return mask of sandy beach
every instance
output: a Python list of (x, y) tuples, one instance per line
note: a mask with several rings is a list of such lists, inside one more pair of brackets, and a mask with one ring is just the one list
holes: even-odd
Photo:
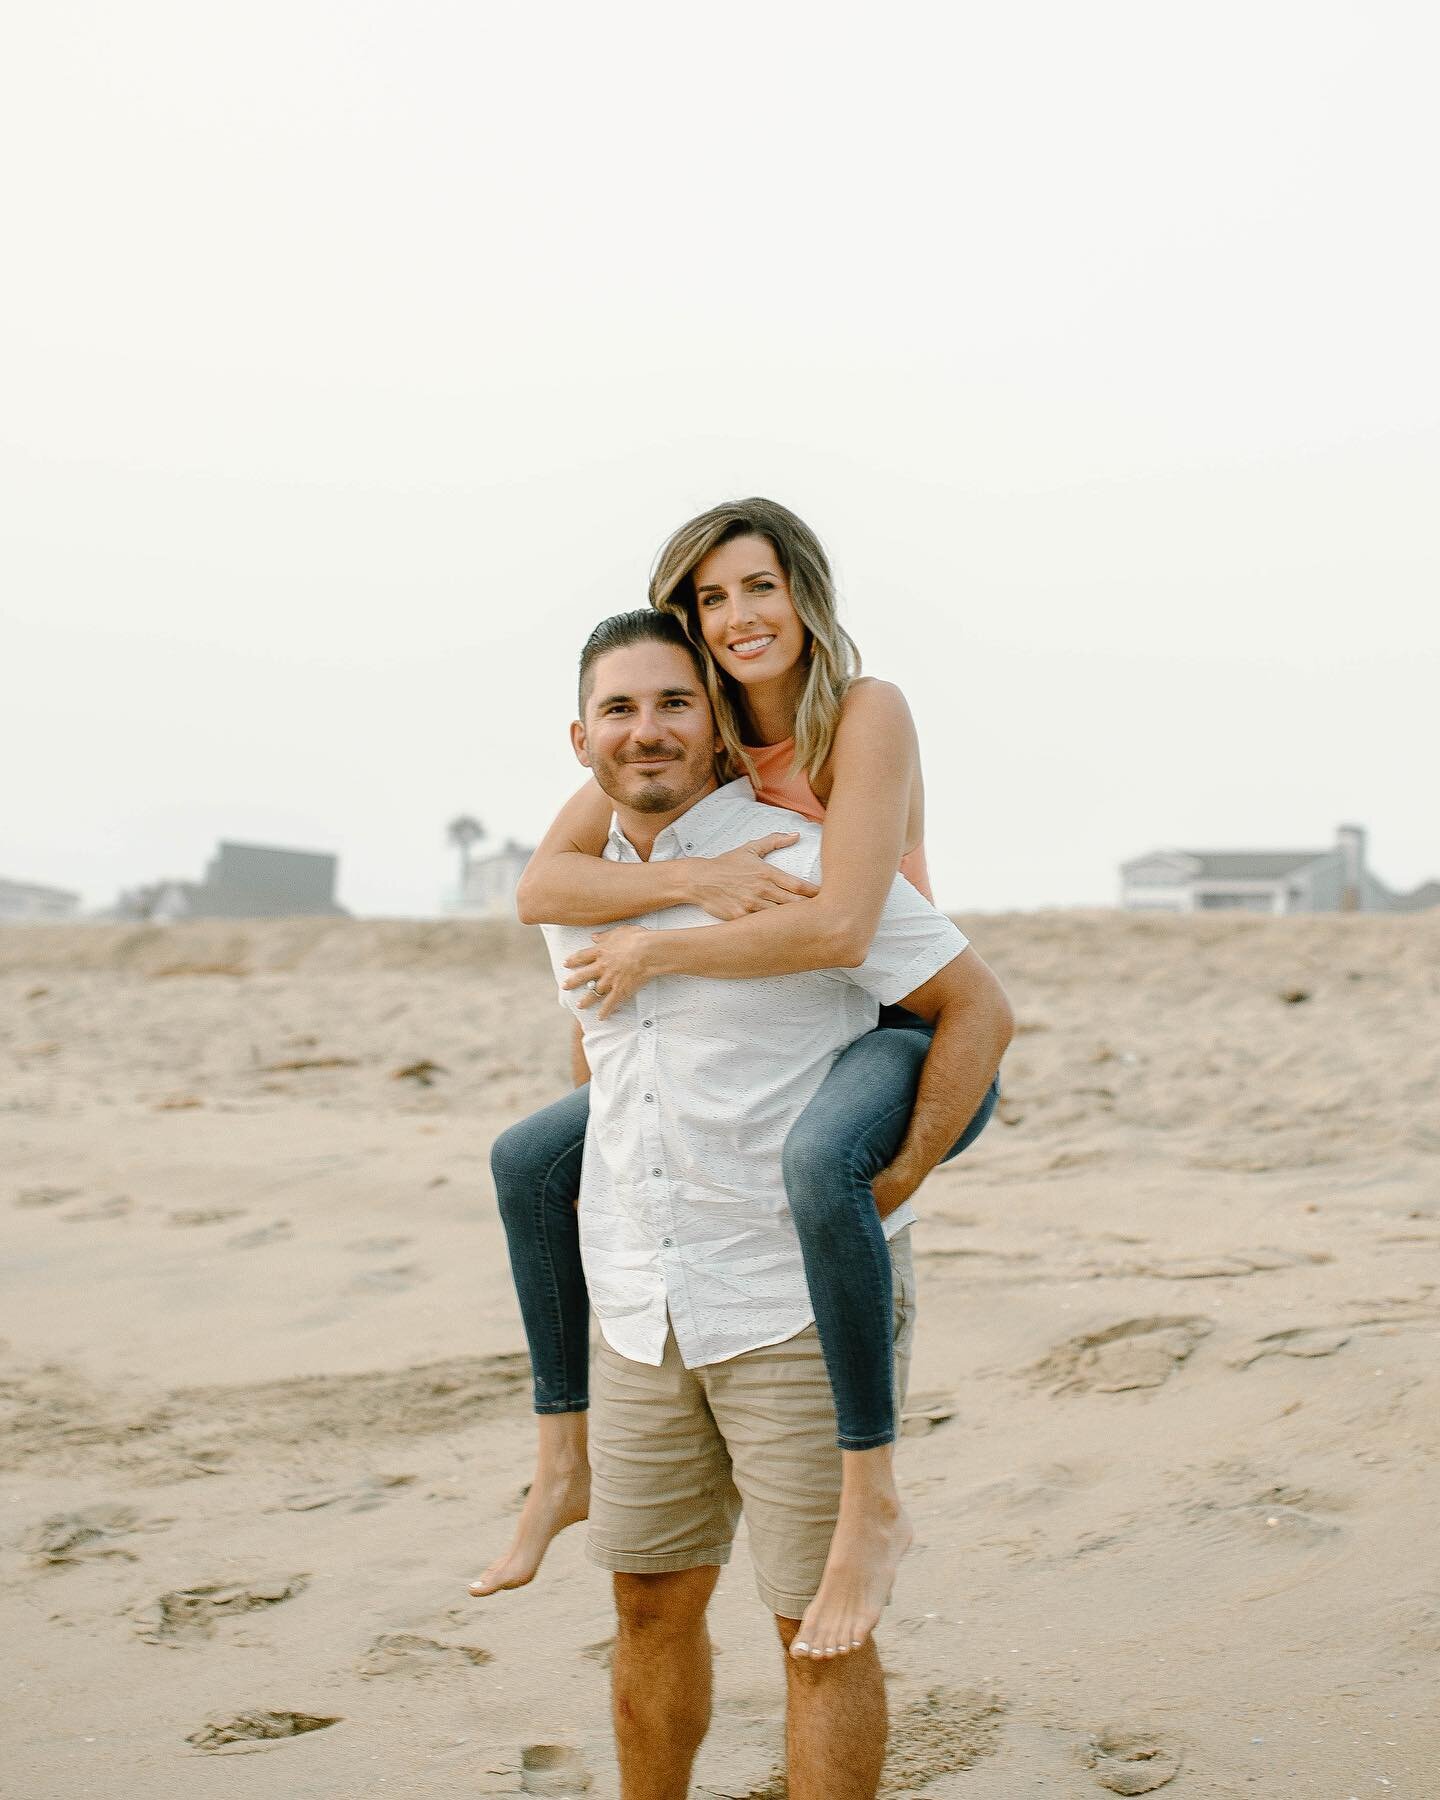
[[(0, 1466), (5, 1800), (272, 1800), (616, 1791), (607, 1712), (608, 1588), (570, 1531), (531, 1589), (475, 1602), (464, 1587), (507, 1539), (532, 1454), (527, 1363), (487, 1167), (492, 1136), (566, 1085), (565, 1031), (538, 935), (505, 926), (306, 922), (0, 931)], [(1437, 1800), (1440, 1764), (1440, 915), (1269, 919), (1051, 913), (960, 920), (1010, 990), (1018, 1020), (1000, 1116), (973, 1151), (929, 1179), (918, 1198), (921, 1318), (900, 1470), (918, 1534), (880, 1634), (894, 1719), (885, 1793), (1000, 1800), (1123, 1794)], [(754, 1595), (742, 1537), (713, 1607), (718, 1702), (695, 1791), (734, 1800), (779, 1796), (781, 1670), (772, 1626)]]

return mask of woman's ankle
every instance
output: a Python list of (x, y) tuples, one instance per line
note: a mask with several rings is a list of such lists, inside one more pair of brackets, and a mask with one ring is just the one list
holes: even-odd
[(542, 1414), (538, 1416), (537, 1473), (563, 1478), (567, 1478), (588, 1467), (588, 1416), (585, 1411), (557, 1414)]
[(842, 1452), (841, 1505), (848, 1501), (864, 1505), (891, 1504), (898, 1510), (900, 1502), (894, 1472), (894, 1444), (885, 1444), (866, 1450)]

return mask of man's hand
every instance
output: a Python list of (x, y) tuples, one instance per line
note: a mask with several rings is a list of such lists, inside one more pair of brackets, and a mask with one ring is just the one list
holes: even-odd
[(599, 1005), (598, 1019), (605, 1019), (657, 973), (652, 960), (658, 934), (641, 927), (626, 925), (594, 934), (592, 945), (566, 959), (565, 967), (572, 972), (562, 985), (565, 991), (588, 989), (577, 1002), (580, 1011)]
[(883, 1219), (909, 1198), (962, 1132), (983, 1100), (1013, 1032), (1013, 1015), (1001, 985), (973, 948), (967, 948), (920, 988), (903, 998), (902, 1005), (934, 1023), (934, 1034), (921, 1070), (916, 1099), (906, 1134), (891, 1164), (877, 1175), (873, 1184), (878, 1212)]
[(799, 833), (779, 832), (765, 835), (718, 857), (686, 859), (685, 870), (693, 903), (718, 920), (733, 920), (765, 907), (813, 897), (820, 891), (815, 884), (772, 867), (763, 860), (773, 852), (796, 842)]
[(920, 1184), (919, 1180), (912, 1179), (893, 1163), (874, 1177), (872, 1189), (878, 1214), (882, 1220), (889, 1216), (914, 1194)]

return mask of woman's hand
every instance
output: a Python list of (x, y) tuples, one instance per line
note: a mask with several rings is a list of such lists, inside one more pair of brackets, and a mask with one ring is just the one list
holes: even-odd
[(595, 934), (591, 947), (577, 952), (566, 960), (565, 967), (574, 972), (562, 983), (565, 990), (589, 989), (577, 1002), (581, 1011), (599, 1004), (597, 1018), (604, 1019), (639, 990), (654, 974), (650, 956), (657, 933), (638, 926), (624, 925)]
[(686, 859), (686, 870), (694, 903), (717, 920), (733, 920), (766, 907), (814, 897), (819, 891), (818, 885), (772, 867), (764, 860), (771, 852), (795, 843), (798, 833), (777, 831), (752, 841), (718, 857)]

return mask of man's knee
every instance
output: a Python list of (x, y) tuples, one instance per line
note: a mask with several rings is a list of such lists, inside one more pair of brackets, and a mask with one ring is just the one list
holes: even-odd
[(650, 1575), (621, 1573), (614, 1574), (614, 1596), (619, 1629), (623, 1635), (652, 1637), (681, 1636), (691, 1632), (702, 1621), (719, 1575), (718, 1567), (705, 1567)]

